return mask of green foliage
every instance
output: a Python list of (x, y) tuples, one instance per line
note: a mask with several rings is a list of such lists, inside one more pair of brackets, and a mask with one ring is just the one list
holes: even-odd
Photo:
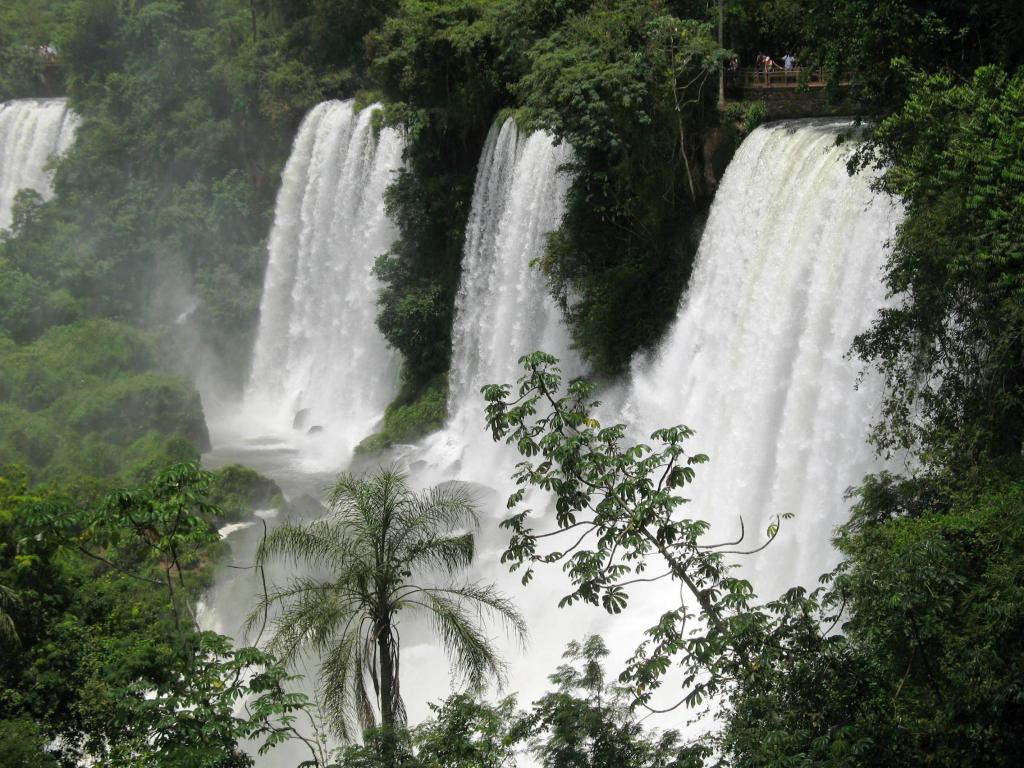
[[(202, 302), (200, 318), (213, 340), (225, 331), (247, 331), (258, 297), (267, 202), (272, 193), (266, 168), (285, 147), (271, 130), (270, 141), (244, 135), (259, 113), (230, 91), (234, 83), (231, 58), (242, 53), (233, 28), (240, 10), (225, 2), (201, 11), (179, 3), (157, 3), (135, 8), (105, 4), (79, 5), (64, 45), (70, 65), (73, 103), (84, 119), (78, 138), (57, 178), (59, 198), (11, 244), (12, 262), (24, 269), (35, 263), (49, 282), (90, 300), (95, 311), (141, 316), (150, 291), (149, 277), (157, 265), (180, 265), (193, 274)], [(240, 282), (232, 286), (223, 282), (226, 271)]]
[(9, 612), (17, 603), (17, 593), (9, 587), (0, 583), (0, 647), (17, 646), (20, 642), (14, 622)]
[[(0, 323), (18, 341), (29, 341), (55, 322), (68, 322), (81, 312), (165, 323), (174, 318), (152, 317), (150, 307), (165, 300), (163, 283), (170, 274), (201, 301), (193, 318), (205, 338), (233, 369), (242, 370), (257, 312), (273, 198), (292, 133), (303, 113), (316, 102), (363, 85), (363, 36), (394, 7), (392, 1), (352, 2), (251, 3), (246, 1), (118, 3), (114, 1), (53, 3), (47, 12), (19, 0), (3, 13), (12, 33), (23, 32), (28, 40), (54, 33), (64, 63), (73, 107), (84, 118), (76, 142), (56, 175), (57, 199), (45, 205), (28, 201), (11, 238), (0, 246), (0, 294), (17, 300), (0, 302)], [(0, 61), (7, 49), (0, 34)]]
[[(728, 546), (706, 544), (707, 521), (682, 516), (683, 490), (695, 478), (695, 467), (709, 460), (703, 454), (687, 452), (683, 445), (694, 433), (684, 425), (657, 430), (651, 437), (658, 447), (627, 442), (624, 424), (602, 427), (592, 415), (598, 404), (590, 401), (595, 387), (583, 379), (574, 380), (563, 393), (557, 359), (538, 351), (521, 359), (525, 372), (514, 395), (509, 384), (484, 387), (488, 423), (494, 438), (515, 446), (524, 458), (513, 476), (520, 488), (508, 500), (509, 510), (520, 506), (531, 486), (553, 494), (555, 502), (554, 526), (545, 520), (541, 526), (527, 508), (516, 512), (500, 524), (511, 533), (502, 561), (515, 571), (524, 567), (523, 584), (533, 580), (535, 566), (560, 563), (574, 589), (559, 601), (559, 607), (578, 602), (600, 605), (610, 614), (620, 614), (628, 606), (630, 584), (672, 577), (687, 596), (666, 610), (638, 648), (619, 679), (631, 687), (635, 704), (647, 704), (672, 665), (677, 663), (683, 671), (684, 701), (691, 707), (728, 689), (733, 680), (752, 663), (752, 647), (768, 625), (766, 613), (754, 608), (751, 584), (732, 575), (724, 552), (737, 553)], [(769, 541), (778, 533), (778, 524), (768, 530)]]
[(958, 72), (967, 76), (980, 65), (994, 63), (1012, 69), (1024, 62), (1024, 22), (1015, 3), (1004, 0), (977, 2), (950, 0), (940, 3), (923, 3), (910, 0), (861, 0), (839, 3), (828, 0), (803, 0), (803, 37), (808, 49), (806, 58), (813, 57), (830, 70), (843, 74), (853, 73), (862, 86), (859, 96), (875, 114), (887, 114), (900, 107), (908, 94), (909, 72), (900, 62), (909, 62), (913, 70)]
[(701, 747), (683, 747), (678, 732), (672, 731), (659, 734), (646, 734), (629, 703), (631, 696), (626, 688), (607, 682), (602, 662), (609, 652), (600, 636), (589, 636), (582, 642), (571, 642), (563, 655), (568, 660), (549, 678), (558, 688), (537, 701), (528, 719), (531, 736), (531, 750), (543, 768), (601, 768), (615, 766), (629, 766), (633, 768), (700, 768), (710, 752)]
[(636, 351), (655, 342), (674, 316), (693, 258), (690, 231), (706, 201), (703, 187), (701, 130), (713, 121), (714, 76), (725, 55), (712, 40), (708, 25), (668, 15), (660, 3), (640, 0), (592, 4), (586, 12), (566, 15), (565, 21), (529, 49), (529, 71), (515, 87), (533, 124), (572, 144), (576, 152), (575, 177), (563, 226), (551, 237), (542, 265), (567, 313), (575, 341), (599, 373), (620, 373)]
[(26, 464), (38, 478), (68, 482), (89, 476), (109, 479), (124, 473), (127, 479), (141, 479), (140, 474), (173, 462), (197, 457), (197, 448), (208, 447), (208, 436), (199, 399), (194, 390), (179, 378), (151, 372), (159, 363), (152, 338), (113, 321), (91, 320), (51, 328), (35, 341), (22, 347), (0, 336), (0, 446), (0, 462)]
[(415, 755), (412, 748), (410, 731), (403, 727), (379, 727), (363, 731), (363, 744), (352, 744), (338, 751), (336, 758), (339, 768), (425, 768)]
[(52, 0), (42, 3), (31, 0), (6, 0), (0, 11), (0, 101), (12, 98), (41, 95), (57, 95), (62, 91), (64, 74), (60, 57), (53, 58), (40, 52), (39, 47), (54, 43), (62, 37), (62, 29), (67, 23), (75, 0)]
[(36, 724), (30, 720), (0, 720), (0, 752), (5, 766), (24, 768), (58, 768), (59, 764), (55, 758), (46, 752), (46, 739)]
[(2, 354), (2, 392), (9, 402), (30, 410), (39, 410), (74, 392), (84, 384), (113, 380), (119, 376), (140, 374), (156, 366), (155, 351), (150, 339), (129, 327), (108, 321), (90, 320), (67, 326), (54, 327), (32, 344), (20, 347), (0, 342)]
[(723, 743), (739, 765), (904, 766), (1008, 766), (1017, 763), (1022, 740), (1017, 724), (1022, 716), (1022, 624), (1020, 573), (1024, 572), (1024, 532), (1020, 512), (1024, 500), (1019, 463), (975, 478), (968, 490), (957, 492), (882, 475), (862, 488), (851, 519), (841, 530), (837, 541), (845, 558), (824, 601), (835, 617), (826, 627), (843, 619), (842, 635), (821, 634), (817, 621), (803, 622), (802, 632), (792, 634), (782, 654), (768, 660), (734, 695)]
[(357, 453), (368, 454), (380, 451), (395, 444), (412, 441), (442, 427), (447, 416), (447, 382), (445, 378), (437, 377), (414, 399), (410, 399), (408, 386), (386, 409), (382, 426), (376, 433), (362, 441), (356, 450)]
[(210, 503), (216, 506), (220, 511), (219, 520), (231, 521), (240, 519), (254, 511), (284, 504), (283, 492), (275, 482), (244, 466), (233, 464), (219, 469), (215, 472), (209, 494)]
[(492, 705), (478, 700), (464, 693), (456, 693), (440, 704), (431, 704), (432, 717), (415, 729), (413, 736), (418, 758), (427, 766), (442, 766), (446, 768), (511, 768), (516, 765), (514, 748), (525, 732), (514, 698), (507, 697)]
[[(283, 741), (300, 737), (294, 729), (296, 715), (309, 704), (303, 696), (286, 692), (287, 674), (274, 658), (253, 648), (232, 650), (231, 639), (196, 631), (190, 607), (207, 584), (211, 557), (219, 545), (212, 523), (221, 513), (207, 501), (213, 476), (192, 463), (166, 468), (144, 487), (115, 492), (94, 503), (76, 503), (62, 496), (30, 491), (23, 474), (0, 474), (0, 585), (17, 599), (7, 604), (19, 635), (18, 645), (4, 648), (11, 663), (0, 666), (0, 744), (5, 744), (4, 759), (44, 739), (66, 764), (81, 764), (85, 755), (100, 766), (160, 766), (164, 768), (248, 766), (252, 761), (238, 750), (239, 740), (254, 739), (264, 752)], [(326, 764), (315, 744), (307, 743), (319, 765)], [(235, 711), (241, 698), (248, 700), (244, 715)], [(52, 765), (40, 751), (38, 765)]]
[[(403, 379), (407, 386), (414, 386), (426, 376), (435, 377), (447, 368), (451, 348), (447, 342), (453, 320), (454, 299), (450, 287), (454, 279), (440, 280), (433, 276), (415, 274), (415, 267), (397, 254), (399, 246), (376, 259), (373, 273), (383, 284), (378, 300), (379, 307), (378, 326), (390, 344), (402, 353), (404, 362)], [(427, 192), (409, 171), (401, 171), (397, 182), (388, 190), (389, 212), (400, 222), (405, 221), (412, 208), (421, 209), (423, 204), (418, 202), (400, 207), (394, 201), (399, 194), (412, 192), (419, 202)], [(426, 222), (430, 213), (417, 209), (414, 214)]]
[(722, 115), (723, 123), (727, 128), (731, 129), (733, 134), (732, 138), (736, 146), (750, 133), (757, 127), (767, 120), (767, 109), (763, 101), (750, 101), (748, 102), (738, 102), (729, 104)]
[[(630, 707), (625, 689), (607, 682), (600, 662), (608, 654), (600, 637), (588, 637), (583, 643), (571, 642), (564, 656), (569, 660), (549, 679), (558, 687), (535, 702), (530, 713), (519, 711), (512, 696), (492, 703), (458, 692), (439, 704), (431, 704), (432, 716), (412, 731), (375, 729), (364, 735), (365, 744), (346, 748), (338, 757), (341, 768), (513, 768), (523, 747), (528, 748), (540, 765), (575, 768), (699, 768), (710, 752), (702, 747), (683, 747), (676, 732), (646, 732)], [(394, 745), (390, 758), (385, 755), (385, 744)]]
[[(303, 694), (285, 692), (284, 684), (292, 679), (272, 656), (254, 648), (232, 649), (229, 638), (204, 632), (198, 639), (198, 650), (185, 676), (167, 681), (151, 692), (137, 686), (119, 704), (114, 715), (127, 731), (111, 748), (98, 765), (111, 768), (244, 768), (252, 765), (252, 759), (239, 748), (239, 742), (245, 739), (257, 740), (259, 754), (265, 754), (276, 745), (292, 738), (304, 740), (315, 762), (322, 754), (318, 746), (298, 734), (294, 724), (309, 703)], [(246, 702), (246, 718), (236, 716), (235, 709), (243, 698)]]
[(492, 0), (407, 1), (368, 40), (374, 72), (390, 102), (387, 119), (406, 128), (408, 166), (388, 192), (388, 209), (402, 233), (394, 249), (378, 261), (376, 272), (385, 284), (378, 323), (387, 338), (406, 357), (405, 381), (417, 388), (447, 368), (453, 307), (476, 160), (496, 112), (517, 105), (530, 128), (544, 128), (576, 147), (575, 178), (564, 226), (553, 236), (542, 264), (567, 311), (577, 342), (600, 373), (620, 372), (633, 353), (657, 339), (673, 316), (694, 255), (691, 234), (707, 201), (703, 187), (701, 130), (716, 119), (709, 105), (715, 94), (708, 82), (724, 56), (703, 24), (670, 16), (661, 3), (650, 0), (621, 0), (598, 3), (497, 3)]
[(405, 356), (404, 381), (414, 389), (428, 387), (432, 378), (447, 373), (454, 305), (477, 161), (494, 114), (508, 102), (507, 78), (502, 78), (494, 10), (500, 4), (493, 0), (402, 0), (396, 12), (366, 41), (373, 60), (372, 72), (388, 102), (387, 121), (405, 128), (407, 165), (387, 192), (387, 210), (399, 229), (399, 239), (390, 252), (379, 259), (374, 271), (383, 282), (378, 323), (387, 340)]
[[(294, 660), (305, 647), (320, 655), (320, 682), (325, 709), (337, 734), (349, 738), (357, 724), (366, 730), (379, 724), (388, 730), (404, 722), (405, 714), (399, 687), (400, 641), (395, 622), (400, 614), (422, 613), (431, 619), (438, 640), (451, 656), (452, 672), (476, 690), (488, 679), (500, 678), (504, 668), (480, 622), (484, 617), (499, 620), (521, 640), (525, 634), (524, 622), (510, 601), (490, 585), (423, 582), (429, 572), (451, 578), (468, 569), (474, 557), (474, 535), (465, 529), (477, 526), (476, 513), (466, 491), (454, 486), (436, 488), (417, 494), (410, 490), (403, 475), (384, 470), (373, 476), (340, 475), (330, 494), (330, 517), (304, 525), (287, 523), (275, 529), (261, 545), (256, 558), (259, 565), (279, 556), (306, 563), (327, 577), (295, 576), (284, 586), (271, 588), (247, 620), (250, 629), (267, 621), (270, 609), (280, 609), (273, 619), (274, 635), (270, 645), (286, 660)], [(386, 744), (389, 755), (397, 746)]]
[(59, 413), (66, 418), (71, 429), (81, 434), (91, 434), (107, 443), (124, 445), (165, 424), (173, 425), (177, 431), (201, 449), (209, 448), (209, 441), (198, 396), (188, 384), (156, 374), (144, 374), (136, 377), (120, 378), (96, 391), (87, 390), (75, 393), (73, 404), (58, 403), (56, 407)]
[(373, 729), (364, 733), (364, 744), (345, 748), (339, 755), (339, 768), (515, 768), (516, 745), (527, 735), (522, 714), (516, 710), (514, 698), (509, 697), (493, 705), (465, 693), (455, 693), (439, 704), (429, 704), (433, 715), (414, 729)]
[(914, 77), (912, 94), (902, 109), (878, 125), (874, 140), (877, 161), (888, 167), (879, 186), (904, 201), (908, 213), (898, 232), (886, 272), (887, 287), (900, 298), (897, 306), (883, 310), (872, 328), (856, 340), (855, 349), (862, 358), (880, 368), (889, 384), (884, 414), (875, 436), (880, 448), (917, 451), (927, 463), (950, 465), (990, 456), (1019, 454), (1024, 430), (1024, 249), (1024, 201), (1020, 193), (1024, 172), (1024, 75), (1010, 76), (995, 67), (979, 68), (971, 82), (957, 85), (946, 75)]

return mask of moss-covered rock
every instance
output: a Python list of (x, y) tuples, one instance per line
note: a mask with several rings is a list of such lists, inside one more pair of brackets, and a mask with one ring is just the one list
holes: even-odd
[(222, 519), (227, 521), (239, 519), (257, 510), (284, 505), (284, 498), (281, 489), (275, 482), (242, 465), (228, 465), (216, 471), (214, 481), (209, 494), (209, 501), (223, 511)]
[(406, 399), (410, 397), (404, 391), (386, 409), (381, 429), (361, 442), (356, 449), (357, 454), (369, 454), (383, 450), (397, 443), (412, 441), (441, 428), (447, 416), (447, 377), (437, 377), (414, 399)]

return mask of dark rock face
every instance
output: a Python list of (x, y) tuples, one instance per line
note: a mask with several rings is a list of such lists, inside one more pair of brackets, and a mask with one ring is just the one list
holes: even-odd
[(294, 416), (293, 421), (292, 428), (298, 430), (305, 428), (310, 414), (309, 409), (304, 408), (297, 411)]
[(324, 431), (324, 427), (319, 425), (315, 425), (310, 427), (306, 434), (314, 434), (319, 433)]
[(824, 87), (805, 89), (777, 87), (743, 87), (735, 88), (730, 91), (730, 99), (738, 101), (759, 101), (764, 104), (767, 119), (771, 120), (845, 116), (860, 114), (863, 108), (859, 101), (859, 89), (853, 86), (843, 87), (841, 92), (833, 95)]

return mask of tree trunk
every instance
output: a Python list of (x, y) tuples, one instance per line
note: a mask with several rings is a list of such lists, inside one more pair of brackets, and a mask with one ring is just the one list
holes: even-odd
[(380, 706), (381, 714), (380, 753), (383, 765), (392, 768), (397, 765), (396, 710), (396, 691), (397, 685), (390, 622), (382, 622), (378, 625), (377, 638), (380, 678)]
[[(719, 48), (724, 48), (724, 36), (723, 32), (724, 24), (724, 15), (723, 4), (724, 0), (718, 0), (718, 42)], [(718, 105), (720, 109), (724, 107), (725, 102), (724, 75), (725, 63), (723, 62), (719, 68), (719, 76)]]
[(395, 674), (392, 653), (392, 642), (390, 630), (390, 626), (385, 625), (378, 628), (377, 641), (379, 658), (380, 678), (380, 693), (381, 725), (385, 728), (392, 728), (395, 724), (395, 682), (394, 678)]

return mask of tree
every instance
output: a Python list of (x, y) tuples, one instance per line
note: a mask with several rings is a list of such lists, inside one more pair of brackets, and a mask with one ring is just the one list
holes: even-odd
[(56, 759), (45, 751), (47, 740), (36, 724), (29, 720), (20, 719), (16, 720), (0, 720), (0, 754), (3, 765), (21, 768), (58, 768), (59, 764)]
[(1024, 739), (1019, 724), (1024, 716), (1024, 585), (1020, 579), (1024, 568), (1024, 493), (1019, 462), (999, 470), (982, 472), (970, 489), (937, 497), (934, 491), (909, 486), (935, 485), (929, 478), (909, 480), (884, 474), (870, 479), (859, 491), (850, 520), (839, 529), (836, 542), (844, 557), (820, 603), (833, 620), (824, 622), (779, 605), (789, 627), (776, 653), (759, 655), (758, 667), (730, 697), (717, 751), (729, 757), (728, 765), (754, 766), (807, 765), (835, 768), (868, 766), (965, 768), (1018, 765)]
[(281, 556), (330, 574), (324, 577), (300, 576), (267, 591), (248, 619), (250, 628), (266, 620), (268, 610), (280, 607), (270, 647), (291, 661), (307, 646), (321, 655), (321, 684), (326, 712), (339, 736), (351, 738), (354, 723), (369, 729), (379, 724), (387, 731), (404, 722), (405, 712), (399, 685), (400, 640), (397, 617), (404, 611), (428, 614), (442, 646), (450, 653), (452, 670), (472, 687), (479, 687), (489, 678), (502, 678), (504, 666), (477, 617), (497, 618), (521, 641), (526, 635), (525, 622), (511, 602), (491, 585), (458, 584), (450, 580), (436, 585), (420, 580), (428, 571), (437, 571), (451, 578), (468, 568), (473, 559), (476, 512), (466, 491), (456, 485), (442, 486), (420, 493), (412, 492), (403, 474), (383, 469), (375, 475), (341, 474), (330, 493), (330, 517), (307, 524), (287, 523), (271, 533), (256, 553), (259, 565)]
[(459, 692), (451, 696), (440, 704), (430, 704), (433, 718), (415, 729), (413, 736), (418, 758), (431, 768), (512, 768), (516, 767), (515, 746), (526, 734), (522, 715), (516, 708), (515, 698), (510, 696), (492, 704)]
[(316, 739), (303, 735), (295, 721), (313, 717), (305, 694), (287, 691), (287, 683), (294, 679), (273, 656), (253, 647), (233, 649), (230, 638), (206, 632), (197, 637), (197, 651), (183, 668), (171, 670), (168, 679), (156, 685), (140, 681), (130, 686), (111, 709), (111, 723), (120, 736), (110, 744), (108, 753), (96, 761), (100, 768), (252, 768), (253, 759), (238, 747), (243, 739), (259, 744), (258, 753), (262, 756), (286, 740), (302, 741), (311, 758), (302, 765), (320, 768), (329, 764), (326, 746)]
[[(728, 53), (717, 46), (709, 24), (675, 17), (656, 0), (613, 0), (570, 9), (527, 48), (528, 70), (514, 86), (524, 115), (533, 127), (543, 128), (574, 147), (573, 180), (562, 225), (551, 235), (541, 265), (564, 309), (575, 342), (598, 374), (622, 373), (633, 354), (659, 337), (672, 320), (690, 270), (695, 249), (692, 227), (710, 200), (700, 165), (703, 153), (702, 130), (717, 120), (714, 81)], [(505, 27), (515, 28), (529, 1), (512, 4)]]
[(598, 403), (589, 401), (595, 386), (581, 378), (573, 381), (563, 393), (557, 359), (539, 351), (519, 360), (526, 370), (514, 397), (510, 385), (484, 386), (488, 423), (494, 438), (516, 446), (526, 459), (518, 465), (514, 477), (520, 487), (508, 500), (510, 510), (522, 502), (530, 485), (555, 495), (554, 526), (539, 532), (528, 510), (519, 510), (501, 524), (512, 533), (503, 559), (514, 570), (526, 566), (522, 582), (530, 582), (537, 564), (560, 563), (575, 588), (559, 605), (581, 601), (601, 606), (615, 615), (627, 608), (630, 586), (671, 577), (689, 597), (665, 612), (641, 644), (620, 679), (632, 687), (636, 704), (646, 705), (675, 659), (683, 669), (685, 694), (680, 704), (696, 705), (727, 690), (753, 666), (752, 661), (771, 624), (771, 616), (753, 606), (753, 590), (748, 582), (733, 576), (726, 554), (750, 554), (764, 548), (778, 533), (778, 519), (767, 529), (768, 542), (745, 552), (736, 548), (745, 536), (729, 544), (709, 544), (704, 539), (709, 523), (680, 515), (683, 488), (694, 479), (695, 467), (707, 461), (706, 455), (688, 452), (683, 445), (694, 433), (683, 425), (658, 430), (650, 436), (660, 447), (629, 443), (624, 424), (602, 427), (592, 414)]
[(96, 502), (84, 503), (64, 497), (57, 491), (30, 490), (24, 472), (0, 472), (0, 581), (17, 587), (19, 645), (3, 648), (5, 664), (0, 664), (0, 744), (30, 743), (36, 732), (63, 765), (88, 763), (100, 766), (174, 768), (240, 768), (252, 762), (238, 747), (243, 739), (257, 743), (261, 754), (286, 740), (299, 739), (309, 748), (314, 765), (327, 765), (326, 749), (294, 727), (297, 717), (310, 715), (306, 696), (287, 691), (288, 673), (274, 657), (255, 648), (234, 648), (230, 638), (198, 631), (190, 610), (207, 582), (211, 561), (221, 545), (211, 521), (220, 515), (207, 496), (214, 476), (192, 461), (167, 468), (142, 488), (115, 491)]
[[(433, 715), (414, 729), (397, 728), (393, 730), (373, 729), (364, 733), (364, 744), (347, 746), (339, 756), (339, 768), (514, 768), (517, 744), (527, 735), (523, 714), (516, 709), (514, 696), (505, 698), (493, 705), (474, 694), (453, 693), (444, 702), (428, 704)], [(385, 746), (391, 747), (386, 755)]]
[(901, 110), (880, 123), (862, 158), (887, 169), (879, 185), (905, 203), (907, 214), (897, 233), (884, 277), (898, 303), (881, 311), (871, 329), (857, 338), (854, 351), (882, 372), (889, 386), (882, 419), (874, 436), (881, 449), (917, 451), (926, 465), (955, 467), (954, 475), (961, 476), (964, 462), (1020, 454), (1024, 420), (1024, 228), (1024, 198), (1020, 193), (1024, 170), (1020, 147), (1024, 139), (1024, 76), (989, 66), (978, 69), (970, 82), (958, 83), (950, 75), (914, 75), (911, 95)]
[(5, 585), (0, 584), (0, 646), (5, 645), (16, 645), (19, 641), (15, 625), (13, 620), (9, 613), (10, 608), (16, 603), (17, 598), (14, 590)]
[(678, 732), (646, 733), (629, 705), (630, 695), (626, 688), (607, 681), (602, 661), (609, 653), (600, 636), (588, 636), (583, 642), (571, 641), (563, 655), (568, 660), (549, 678), (558, 688), (537, 701), (529, 718), (532, 735), (532, 751), (544, 768), (613, 768), (619, 766), (634, 768), (700, 768), (707, 753), (701, 747), (687, 748), (680, 745)]

